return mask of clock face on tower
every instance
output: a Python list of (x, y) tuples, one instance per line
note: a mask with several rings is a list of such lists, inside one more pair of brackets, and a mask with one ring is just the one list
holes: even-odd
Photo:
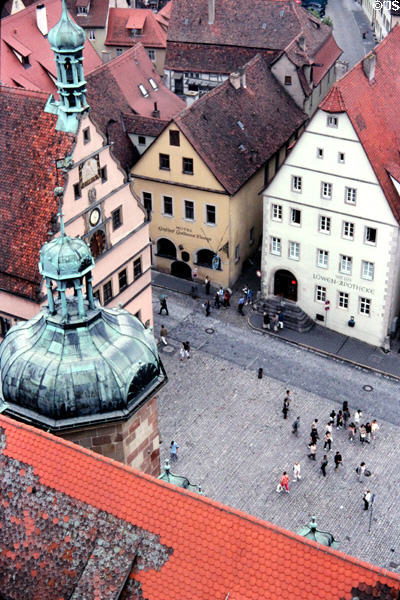
[(79, 165), (79, 174), (80, 184), (81, 188), (85, 187), (100, 177), (100, 172), (99, 155), (89, 158), (85, 161)]
[(99, 208), (96, 208), (92, 210), (89, 216), (89, 222), (92, 227), (95, 227), (99, 222), (101, 217), (101, 213)]

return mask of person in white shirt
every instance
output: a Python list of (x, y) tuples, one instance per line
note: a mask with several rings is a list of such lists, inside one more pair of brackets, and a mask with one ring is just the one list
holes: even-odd
[(294, 464), (293, 469), (293, 480), (294, 482), (300, 480), (301, 478), (301, 467), (299, 462), (298, 461)]

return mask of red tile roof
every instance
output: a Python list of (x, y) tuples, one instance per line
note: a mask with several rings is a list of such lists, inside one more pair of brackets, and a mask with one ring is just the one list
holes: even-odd
[(335, 63), (342, 53), (342, 50), (338, 46), (332, 34), (327, 41), (316, 53), (313, 58), (315, 65), (313, 68), (313, 79), (314, 87), (318, 85), (327, 72)]
[(400, 589), (400, 576), (303, 538), (293, 533), (197, 494), (168, 484), (45, 432), (0, 415), (0, 464), (1, 470), (0, 521), (2, 544), (0, 556), (0, 593), (11, 600), (23, 598), (52, 600), (71, 597), (104, 600), (145, 598), (149, 600), (200, 600), (219, 599), (240, 600), (277, 600), (281, 598), (312, 600), (317, 596), (326, 600), (372, 599), (393, 600)]
[(167, 31), (168, 29), (170, 18), (173, 0), (169, 0), (165, 6), (156, 14), (156, 18), (159, 23), (164, 30)]
[(147, 135), (151, 137), (157, 137), (167, 125), (168, 125), (169, 121), (150, 117), (146, 117), (139, 115), (128, 115), (124, 114), (123, 118), (124, 118), (126, 128), (129, 133), (140, 135)]
[(228, 80), (199, 99), (175, 119), (178, 126), (229, 194), (233, 194), (286, 142), (308, 118), (273, 76), (262, 58), (257, 54), (245, 67), (246, 77), (246, 86), (236, 90)]
[(363, 70), (363, 60), (358, 63), (334, 85), (320, 106), (323, 111), (337, 113), (346, 112), (362, 144), (396, 219), (400, 222), (400, 198), (387, 171), (391, 164), (399, 165), (400, 135), (400, 121), (396, 118), (394, 109), (398, 104), (400, 93), (400, 25), (397, 25), (375, 49), (376, 55), (375, 75), (372, 81), (368, 80)]
[[(145, 47), (156, 48), (166, 48), (166, 33), (157, 20), (153, 12), (149, 9), (117, 8), (110, 8), (109, 15), (106, 41), (104, 45), (125, 46), (132, 46), (139, 40)], [(145, 19), (141, 37), (132, 38), (128, 25), (133, 28), (132, 19)]]
[(105, 28), (107, 20), (108, 10), (108, 0), (90, 0), (89, 13), (83, 15), (77, 13), (77, 6), (80, 5), (87, 6), (89, 0), (67, 0), (67, 5), (69, 13), (80, 26), (85, 29), (92, 28)]
[[(28, 89), (37, 89), (53, 93), (57, 89), (51, 76), (57, 78), (56, 66), (54, 60), (54, 55), (47, 38), (42, 35), (36, 24), (36, 6), (42, 3), (46, 6), (48, 26), (49, 30), (58, 22), (61, 14), (61, 0), (44, 0), (44, 2), (37, 2), (27, 8), (1, 20), (1, 39), (0, 58), (1, 80), (3, 84), (9, 86), (22, 85)], [(89, 72), (96, 67), (101, 64), (101, 60), (87, 39), (86, 41), (83, 55), (85, 73)], [(30, 51), (29, 58), (30, 67), (25, 68), (14, 53), (13, 48), (20, 53), (22, 45), (25, 49), (25, 54)]]
[(0, 162), (0, 288), (9, 292), (24, 296), (33, 300), (38, 300), (42, 278), (38, 270), (38, 259), (40, 247), (48, 239), (48, 233), (58, 208), (54, 196), (54, 189), (57, 184), (55, 160), (70, 152), (73, 142), (73, 137), (67, 134), (55, 131), (56, 116), (42, 112), (48, 96), (44, 93), (0, 86), (0, 114), (8, 116), (3, 121), (0, 130), (0, 151), (3, 158)]

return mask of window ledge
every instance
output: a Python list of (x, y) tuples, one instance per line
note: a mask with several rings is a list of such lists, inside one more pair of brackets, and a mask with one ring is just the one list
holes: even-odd
[(162, 216), (165, 217), (169, 218), (173, 218), (175, 216), (172, 214), (162, 213)]

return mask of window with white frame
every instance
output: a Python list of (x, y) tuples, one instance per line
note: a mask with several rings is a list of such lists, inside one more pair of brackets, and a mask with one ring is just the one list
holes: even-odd
[(301, 223), (301, 211), (297, 209), (291, 208), (290, 215), (290, 223), (293, 225), (300, 225)]
[(271, 237), (271, 242), (270, 250), (271, 254), (280, 255), (281, 255), (281, 239), (276, 237)]
[(323, 149), (321, 148), (317, 148), (317, 150), (316, 154), (317, 158), (322, 159), (323, 159), (324, 153)]
[(332, 197), (332, 184), (327, 182), (321, 182), (321, 197), (324, 199), (331, 199)]
[(185, 200), (184, 203), (184, 209), (185, 217), (184, 215), (185, 220), (194, 220), (194, 202), (189, 200)]
[(338, 126), (338, 117), (331, 115), (330, 114), (327, 118), (327, 126), (337, 128)]
[(365, 244), (376, 245), (377, 232), (376, 228), (369, 227), (365, 227), (364, 240)]
[(343, 227), (342, 234), (343, 238), (354, 240), (354, 223), (344, 221), (343, 223)]
[(330, 233), (331, 227), (331, 218), (327, 216), (320, 215), (319, 218), (319, 231), (323, 233)]
[(373, 280), (374, 276), (374, 263), (372, 262), (366, 261), (362, 261), (361, 278), (369, 280)]
[(346, 255), (340, 255), (339, 270), (341, 273), (349, 275), (351, 274), (352, 266), (352, 257), (350, 257)]
[(341, 308), (347, 309), (349, 304), (349, 294), (345, 292), (338, 292), (338, 306)]
[(317, 285), (315, 288), (315, 300), (319, 302), (325, 302), (326, 300), (326, 287), (321, 286)]
[(155, 61), (155, 50), (153, 49), (147, 49), (147, 52), (149, 57), (151, 61)]
[(95, 37), (95, 30), (89, 30), (88, 32), (88, 36), (89, 40), (93, 40), (97, 39)]
[(163, 214), (169, 216), (173, 216), (173, 201), (172, 197), (164, 196), (163, 197)]
[(342, 152), (338, 152), (338, 162), (340, 163), (344, 163), (345, 161), (345, 154)]
[(370, 315), (371, 305), (371, 300), (368, 298), (363, 297), (359, 297), (359, 310), (360, 314), (369, 315)]
[(299, 193), (302, 191), (302, 177), (300, 176), (292, 176), (292, 190)]
[(328, 251), (320, 249), (318, 249), (317, 252), (317, 266), (323, 268), (328, 268), (328, 255), (329, 257)]
[(282, 206), (278, 204), (272, 204), (272, 212), (271, 216), (272, 220), (278, 221), (282, 221)]
[(300, 244), (296, 242), (290, 240), (289, 245), (289, 258), (295, 260), (299, 260), (300, 256)]
[(355, 205), (356, 203), (356, 198), (357, 192), (356, 188), (349, 187), (345, 187), (345, 203)]
[(215, 225), (216, 223), (216, 207), (213, 205), (206, 205), (206, 224), (211, 225)]

